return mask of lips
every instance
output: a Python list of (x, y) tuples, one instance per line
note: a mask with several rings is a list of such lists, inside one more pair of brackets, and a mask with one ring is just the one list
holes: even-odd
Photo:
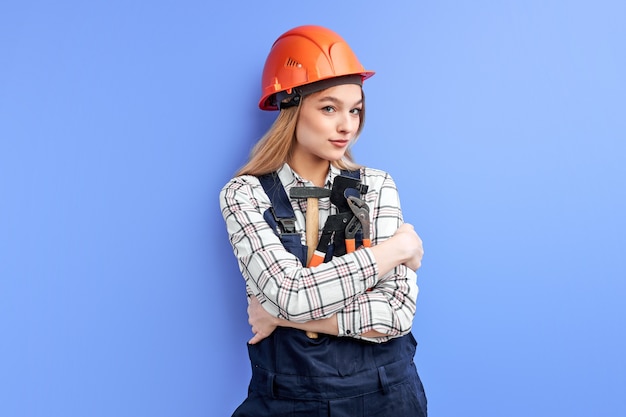
[(334, 145), (338, 147), (345, 147), (351, 142), (348, 140), (344, 140), (338, 139), (336, 140), (330, 140), (330, 142)]

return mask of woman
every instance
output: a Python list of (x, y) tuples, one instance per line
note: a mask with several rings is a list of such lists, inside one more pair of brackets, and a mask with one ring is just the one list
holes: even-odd
[[(275, 42), (267, 58), (263, 74), (263, 91), (259, 106), (262, 110), (280, 110), (275, 123), (253, 149), (250, 160), (220, 192), (220, 203), (232, 246), (246, 284), (249, 303), (248, 312), (253, 334), (248, 346), (253, 371), (248, 397), (232, 416), (426, 416), (426, 399), (413, 360), (416, 343), (410, 332), (418, 293), (415, 271), (420, 267), (423, 254), (422, 243), (412, 226), (403, 222), (397, 190), (392, 178), (386, 172), (356, 165), (349, 150), (363, 128), (365, 104), (361, 83), (375, 73), (365, 70), (344, 40), (334, 32), (320, 26), (301, 26), (284, 33)], [(352, 218), (352, 213), (344, 209), (359, 201), (369, 217), (360, 224), (364, 237), (371, 234), (371, 244), (353, 251), (343, 244), (349, 236), (342, 226), (326, 234), (331, 223)], [(321, 251), (325, 262), (313, 267), (298, 249), (306, 249), (305, 232), (307, 226), (328, 241), (315, 247)], [(348, 177), (352, 183), (339, 193), (311, 200), (284, 197), (299, 187), (317, 187), (334, 191)], [(319, 226), (306, 225), (307, 209), (313, 210), (315, 201), (319, 203)], [(283, 209), (292, 214), (288, 222), (276, 214)], [(295, 236), (295, 246), (286, 242)]]

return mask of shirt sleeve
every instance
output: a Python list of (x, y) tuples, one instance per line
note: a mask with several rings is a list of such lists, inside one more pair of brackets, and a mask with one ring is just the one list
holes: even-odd
[(233, 178), (220, 192), (220, 205), (230, 240), (242, 274), (246, 282), (248, 292), (258, 297), (270, 314), (296, 322), (302, 322), (329, 317), (341, 311), (359, 295), (378, 283), (378, 269), (371, 250), (359, 250), (313, 268), (304, 268), (297, 257), (285, 250), (278, 237), (263, 218), (263, 214), (270, 204), (256, 177), (245, 176)]
[[(417, 278), (415, 272), (403, 265), (399, 265), (380, 279), (371, 289), (356, 296), (353, 301), (337, 315), (340, 336), (350, 336), (360, 338), (363, 333), (372, 330), (388, 335), (390, 337), (365, 338), (377, 342), (383, 342), (392, 338), (410, 333), (415, 313), (418, 293)], [(382, 184), (379, 189), (377, 186), (372, 194), (368, 193), (367, 201), (371, 208), (372, 245), (376, 245), (391, 237), (403, 222), (403, 218), (397, 188), (391, 176), (381, 171), (375, 171), (372, 175), (380, 177)], [(359, 249), (355, 253), (359, 252), (364, 249)]]

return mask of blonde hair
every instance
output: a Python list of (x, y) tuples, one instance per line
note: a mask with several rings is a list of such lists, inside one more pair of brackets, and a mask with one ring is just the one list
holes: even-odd
[[(295, 134), (300, 111), (300, 105), (283, 109), (278, 116), (270, 128), (265, 134), (255, 145), (252, 150), (248, 161), (236, 174), (236, 176), (245, 175), (251, 175), (258, 176), (274, 172), (281, 168), (283, 164), (289, 160), (296, 140)], [(341, 160), (331, 161), (331, 164), (340, 169), (353, 170), (359, 169), (360, 165), (355, 162), (349, 149), (348, 149)], [(360, 114), (359, 126), (355, 136), (355, 141), (363, 129), (365, 118), (365, 97), (363, 93), (362, 110)]]

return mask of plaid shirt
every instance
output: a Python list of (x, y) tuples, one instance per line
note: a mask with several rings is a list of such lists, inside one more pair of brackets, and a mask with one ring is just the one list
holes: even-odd
[[(337, 315), (340, 336), (347, 336), (381, 342), (410, 332), (414, 316), (418, 291), (415, 272), (401, 264), (384, 276), (378, 276), (378, 268), (370, 248), (363, 248), (312, 268), (303, 267), (297, 257), (285, 250), (280, 240), (264, 219), (263, 214), (272, 205), (256, 177), (247, 175), (233, 178), (220, 191), (220, 205), (232, 246), (249, 295), (255, 295), (270, 314), (296, 323)], [(370, 207), (372, 246), (392, 236), (403, 221), (397, 189), (392, 178), (385, 172), (369, 168), (361, 168), (361, 181), (369, 187), (363, 199)], [(314, 184), (302, 179), (286, 164), (277, 172), (288, 196), (290, 188)], [(305, 225), (306, 199), (292, 199), (291, 203), (296, 216), (296, 228), (305, 243)], [(328, 216), (336, 213), (336, 207), (330, 203), (330, 198), (319, 199), (320, 232)], [(330, 188), (334, 179), (341, 171), (331, 166), (325, 187)], [(360, 334), (373, 330), (389, 335), (381, 338), (363, 338)]]

